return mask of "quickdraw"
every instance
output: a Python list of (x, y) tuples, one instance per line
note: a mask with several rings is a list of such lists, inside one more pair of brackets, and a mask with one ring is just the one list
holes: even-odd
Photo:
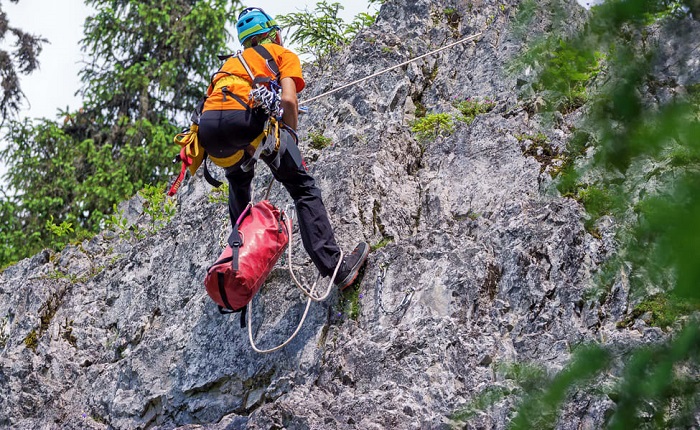
[(273, 82), (270, 82), (271, 89), (261, 85), (259, 85), (252, 89), (249, 94), (249, 98), (253, 108), (262, 108), (268, 116), (278, 119), (280, 119), (282, 115), (282, 109), (280, 103), (279, 91), (280, 87)]
[(384, 307), (382, 299), (383, 291), (384, 281), (389, 263), (381, 263), (380, 266), (380, 271), (377, 280), (377, 284), (378, 304), (380, 308), (385, 315), (392, 315), (398, 313), (408, 307), (413, 296), (416, 290), (410, 287), (404, 290), (405, 294), (403, 299), (401, 303), (393, 310), (389, 311)]

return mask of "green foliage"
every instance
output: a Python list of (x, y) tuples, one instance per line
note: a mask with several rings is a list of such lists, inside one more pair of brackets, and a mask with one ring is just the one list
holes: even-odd
[[(87, 236), (99, 229), (105, 216), (115, 204), (133, 195), (147, 184), (168, 179), (173, 174), (168, 158), (162, 156), (172, 150), (171, 137), (178, 129), (168, 123), (157, 126), (146, 120), (137, 121), (123, 128), (124, 134), (119, 146), (109, 140), (100, 145), (93, 139), (77, 140), (66, 127), (45, 119), (35, 122), (29, 120), (11, 122), (8, 127), (10, 141), (0, 155), (10, 165), (5, 179), (16, 192), (2, 202), (2, 220), (14, 219), (0, 228), (0, 236), (6, 244), (2, 263), (18, 260), (46, 247), (60, 248), (70, 241)], [(70, 225), (70, 229), (51, 228), (50, 225), (61, 226)]]
[(528, 140), (532, 142), (536, 145), (540, 145), (540, 146), (548, 144), (548, 139), (546, 135), (541, 132), (536, 133), (538, 134), (524, 134), (518, 133), (513, 136), (519, 141), (517, 142), (523, 142)]
[(54, 238), (53, 241), (53, 245), (58, 249), (65, 247), (68, 244), (62, 240), (67, 236), (70, 237), (74, 230), (71, 223), (67, 221), (63, 221), (60, 225), (55, 224), (52, 214), (49, 220), (46, 221), (46, 227), (50, 232)]
[(437, 14), (433, 14), (433, 24), (438, 25), (444, 21), (448, 24), (452, 31), (454, 37), (460, 37), (459, 29), (459, 25), (462, 19), (462, 17), (457, 8), (453, 7), (445, 7), (439, 17)]
[(232, 39), (226, 28), (241, 2), (234, 0), (173, 0), (165, 2), (161, 0), (86, 0), (86, 4), (98, 12), (85, 21), (85, 37), (82, 41), (82, 47), (91, 60), (81, 72), (81, 79), (85, 86), (81, 91), (88, 109), (100, 112), (96, 116), (110, 125), (126, 116), (127, 123), (142, 117), (152, 121), (161, 116), (174, 120), (178, 114), (189, 112), (201, 97), (211, 72), (219, 63), (217, 56), (227, 50), (226, 43)]
[(128, 221), (122, 212), (119, 211), (116, 204), (114, 203), (112, 213), (105, 217), (102, 224), (102, 227), (115, 232), (123, 239), (127, 239), (129, 230)]
[(515, 363), (499, 363), (495, 366), (497, 373), (501, 374), (506, 380), (511, 380), (521, 389), (527, 391), (541, 390), (545, 386), (548, 379), (548, 375), (545, 369), (540, 365), (533, 363), (513, 362)]
[(453, 414), (451, 419), (459, 423), (467, 422), (471, 418), (475, 417), (478, 413), (486, 410), (508, 396), (510, 392), (507, 388), (498, 386), (489, 386), (475, 396), (469, 403)]
[(678, 321), (680, 317), (690, 314), (691, 312), (700, 310), (700, 302), (694, 302), (680, 299), (672, 294), (658, 293), (647, 297), (633, 309), (629, 316), (622, 321), (618, 323), (618, 327), (627, 327), (640, 317), (648, 316), (647, 322), (649, 325), (664, 328), (668, 328)]
[[(543, 97), (545, 108), (567, 113), (585, 103), (584, 121), (569, 143), (558, 186), (562, 193), (575, 197), (583, 203), (592, 221), (603, 215), (612, 216), (617, 223), (617, 253), (610, 258), (599, 276), (602, 292), (621, 276), (630, 281), (632, 297), (644, 297), (619, 326), (624, 327), (643, 317), (648, 324), (678, 329), (673, 337), (665, 343), (630, 348), (620, 359), (621, 363), (611, 369), (604, 359), (591, 366), (598, 357), (612, 356), (613, 348), (603, 345), (591, 349), (592, 356), (582, 362), (576, 353), (569, 367), (541, 387), (526, 391), (513, 423), (513, 428), (553, 427), (566, 390), (576, 387), (594, 390), (596, 377), (607, 370), (619, 377), (619, 381), (608, 395), (617, 404), (605, 427), (615, 429), (640, 428), (686, 428), (694, 425), (700, 397), (697, 372), (700, 361), (700, 323), (693, 315), (700, 302), (700, 267), (697, 263), (700, 235), (700, 119), (696, 90), (692, 84), (672, 97), (645, 97), (663, 84), (656, 81), (654, 65), (658, 54), (656, 40), (650, 40), (651, 29), (679, 28), (666, 43), (685, 48), (694, 42), (690, 31), (683, 32), (688, 12), (697, 13), (699, 8), (694, 1), (623, 0), (606, 2), (592, 8), (584, 26), (576, 27), (560, 13), (565, 10), (558, 1), (551, 0), (552, 32), (545, 40), (529, 34), (527, 24), (516, 25), (522, 38), (530, 39), (531, 48), (520, 61), (536, 73), (526, 97)], [(543, 12), (524, 1), (517, 16), (532, 23)], [(598, 82), (595, 77), (604, 68), (606, 80)], [(662, 292), (648, 296), (650, 290)]]
[(176, 212), (176, 204), (175, 199), (166, 195), (163, 190), (165, 186), (162, 184), (159, 186), (146, 185), (139, 193), (145, 200), (143, 203), (144, 214), (148, 215), (151, 223), (150, 233), (154, 233), (170, 222)]
[[(226, 42), (231, 39), (225, 27), (239, 2), (234, 0), (175, 0), (170, 2), (125, 0), (87, 0), (97, 12), (86, 20), (82, 48), (90, 59), (81, 72), (84, 106), (76, 112), (61, 112), (62, 121), (40, 120), (10, 121), (5, 128), (7, 146), (0, 154), (0, 158), (9, 168), (5, 178), (7, 184), (0, 205), (0, 267), (49, 247), (59, 247), (70, 241), (93, 234), (106, 224), (114, 205), (152, 184), (163, 183), (173, 176), (172, 155), (177, 153), (171, 139), (179, 130), (176, 121), (186, 116), (204, 92), (210, 72), (220, 65), (216, 55), (226, 51)], [(70, 225), (73, 231), (64, 230), (59, 237), (49, 225), (58, 227)], [(166, 219), (154, 213), (156, 224)]]
[[(696, 364), (700, 355), (700, 327), (697, 320), (688, 322), (675, 338), (664, 344), (634, 348), (620, 356), (615, 356), (607, 348), (592, 345), (577, 348), (570, 363), (562, 370), (550, 377), (542, 367), (522, 363), (504, 364), (497, 366), (497, 372), (517, 386), (513, 389), (497, 386), (488, 387), (452, 416), (458, 422), (467, 421), (483, 410), (505, 398), (514, 396), (520, 400), (509, 429), (555, 428), (559, 416), (558, 409), (573, 393), (606, 394), (617, 405), (605, 426), (610, 429), (655, 428), (692, 428), (700, 399), (697, 377), (688, 365)], [(603, 372), (611, 370), (611, 363), (624, 360), (621, 378), (615, 383), (601, 381), (600, 376)]]
[(475, 99), (468, 98), (454, 104), (460, 113), (460, 115), (457, 119), (469, 125), (477, 115), (489, 112), (495, 107), (495, 102), (489, 99), (482, 101)]
[[(562, 167), (558, 187), (562, 194), (575, 197), (582, 201), (591, 215), (589, 224), (605, 213), (614, 216), (621, 227), (618, 236), (621, 245), (619, 262), (633, 263), (634, 276), (630, 277), (634, 287), (643, 290), (652, 285), (681, 290), (686, 297), (696, 296), (689, 287), (700, 280), (700, 272), (690, 260), (698, 245), (700, 228), (697, 215), (700, 205), (698, 194), (700, 147), (695, 136), (700, 135), (696, 87), (691, 85), (686, 88), (687, 97), (681, 94), (656, 105), (642, 98), (645, 90), (658, 86), (651, 69), (656, 45), (646, 40), (650, 22), (661, 27), (683, 24), (681, 3), (668, 3), (649, 0), (627, 0), (607, 3), (592, 8), (589, 22), (575, 32), (557, 32), (556, 36), (564, 34), (558, 42), (553, 35), (548, 42), (568, 51), (561, 61), (547, 62), (534, 82), (541, 87), (549, 108), (555, 108), (564, 88), (581, 89), (580, 83), (592, 81), (582, 75), (599, 70), (597, 59), (605, 58), (606, 82), (584, 89), (589, 100), (585, 122), (569, 142), (565, 163)], [(572, 56), (588, 60), (592, 68), (579, 67), (568, 60)], [(541, 41), (535, 40), (534, 56), (538, 55)], [(585, 154), (591, 147), (595, 148), (592, 159)], [(678, 36), (680, 44), (689, 43), (682, 36)], [(529, 52), (525, 57), (526, 62), (535, 57)], [(585, 73), (576, 76), (575, 69)], [(651, 181), (654, 187), (646, 186)]]
[(208, 199), (210, 203), (228, 203), (229, 187), (228, 182), (224, 182), (221, 186), (217, 188), (213, 188), (209, 194)]
[(310, 132), (308, 137), (310, 142), (309, 146), (314, 149), (321, 150), (331, 145), (332, 145), (332, 139), (328, 137), (324, 136), (323, 132)]
[(386, 246), (394, 242), (394, 238), (390, 236), (383, 236), (381, 240), (377, 243), (371, 246), (371, 252), (373, 252)]
[[(700, 392), (696, 375), (689, 373), (688, 365), (697, 364), (700, 359), (700, 329), (697, 321), (692, 321), (668, 344), (642, 347), (633, 351), (627, 360), (623, 375), (613, 399), (616, 404), (615, 412), (609, 421), (608, 428), (617, 430), (640, 428), (644, 425), (653, 428), (690, 428), (694, 423)], [(645, 417), (640, 416), (640, 412), (644, 413)]]
[(56, 236), (60, 238), (68, 234), (73, 232), (72, 224), (64, 220), (60, 225), (53, 224), (53, 215), (50, 220), (46, 222), (46, 227)]
[(586, 228), (591, 230), (598, 219), (603, 216), (612, 214), (615, 208), (616, 200), (613, 193), (609, 188), (593, 185), (579, 189), (575, 197), (579, 201), (585, 206), (589, 216), (584, 223)]
[(339, 319), (344, 316), (345, 316), (352, 320), (357, 321), (359, 318), (361, 311), (361, 300), (363, 297), (360, 287), (365, 274), (365, 265), (359, 271), (357, 278), (354, 282), (340, 293), (338, 306), (339, 310), (337, 316)]
[[(4, 40), (3, 46), (0, 50), (0, 76), (2, 76), (2, 90), (0, 96), (0, 123), (3, 123), (17, 112), (21, 106), (24, 96), (20, 84), (20, 74), (27, 75), (39, 67), (38, 57), (42, 50), (42, 45), (48, 41), (42, 37), (27, 33), (15, 26), (10, 25), (7, 16), (0, 5), (0, 40)], [(9, 46), (14, 47), (10, 52), (5, 49)], [(12, 0), (15, 4), (18, 0)]]
[(24, 339), (25, 347), (35, 352), (38, 345), (39, 339), (36, 330), (32, 330)]
[(465, 422), (474, 417), (478, 411), (482, 411), (505, 398), (512, 397), (518, 399), (515, 416), (508, 428), (515, 429), (554, 428), (558, 418), (558, 408), (577, 387), (582, 387), (589, 383), (594, 382), (598, 372), (608, 367), (611, 355), (603, 349), (595, 346), (581, 346), (574, 351), (573, 359), (564, 369), (552, 375), (541, 366), (533, 363), (500, 363), (495, 366), (496, 372), (514, 387), (492, 386), (488, 387), (474, 397), (471, 402), (459, 410), (451, 417), (459, 423)]
[(558, 417), (558, 410), (574, 387), (587, 383), (596, 377), (598, 373), (607, 368), (609, 361), (609, 353), (603, 349), (596, 347), (581, 347), (575, 352), (572, 360), (568, 365), (540, 387), (529, 388), (524, 386), (526, 392), (523, 401), (518, 408), (517, 413), (510, 426), (510, 429), (554, 428)]
[(541, 172), (549, 171), (549, 173), (552, 177), (556, 177), (561, 171), (566, 164), (566, 159), (551, 143), (548, 137), (542, 131), (535, 134), (515, 134), (514, 136), (521, 144), (521, 149), (524, 154), (535, 158), (541, 165)]
[[(143, 215), (131, 225), (122, 212), (114, 205), (112, 214), (106, 217), (103, 222), (103, 227), (116, 233), (121, 239), (128, 240), (135, 239), (140, 240), (144, 238), (149, 234), (154, 234), (170, 222), (176, 213), (177, 208), (175, 199), (166, 195), (163, 191), (165, 184), (160, 184), (156, 186), (147, 185), (137, 193), (144, 199), (142, 205), (143, 211)], [(150, 225), (146, 228), (142, 227), (139, 222), (143, 217), (145, 215)]]
[(422, 141), (425, 141), (431, 139), (435, 139), (449, 135), (453, 132), (455, 127), (453, 117), (448, 113), (430, 113), (420, 118), (416, 118), (411, 124), (411, 131), (416, 134), (417, 138)]
[[(563, 16), (564, 12), (561, 4), (553, 0), (550, 5), (554, 13), (553, 23), (554, 31), (544, 36), (537, 36), (529, 45), (527, 51), (511, 62), (508, 67), (512, 73), (522, 74), (526, 71), (536, 70), (536, 79), (521, 88), (521, 96), (532, 97), (538, 93), (544, 93), (547, 104), (546, 109), (568, 113), (580, 107), (589, 99), (588, 88), (603, 69), (606, 56), (602, 50), (595, 49), (588, 39), (567, 38), (561, 36), (571, 31), (569, 21), (571, 17)], [(514, 32), (523, 38), (530, 36), (527, 31), (537, 15), (536, 2), (526, 1), (519, 8), (514, 26)]]
[(355, 282), (343, 291), (340, 297), (341, 314), (347, 315), (351, 320), (357, 321), (359, 318), (361, 310), (361, 300), (363, 296), (359, 287), (361, 280), (364, 276), (364, 268), (362, 268)]
[[(361, 30), (372, 25), (378, 14), (362, 13), (355, 16), (351, 23), (347, 23), (340, 17), (339, 12), (345, 8), (338, 2), (329, 3), (325, 0), (317, 2), (313, 11), (306, 9), (302, 12), (295, 12), (275, 17), (281, 26), (290, 30), (288, 43), (295, 45), (301, 54), (308, 54), (321, 64), (326, 57), (338, 51), (341, 47), (350, 43)], [(369, 2), (370, 8), (375, 4), (382, 4), (384, 0), (374, 0)]]

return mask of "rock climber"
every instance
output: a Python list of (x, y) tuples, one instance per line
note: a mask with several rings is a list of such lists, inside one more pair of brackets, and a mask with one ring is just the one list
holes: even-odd
[[(242, 53), (243, 61), (235, 56), (229, 57), (213, 78), (207, 92), (208, 96), (202, 110), (199, 126), (199, 140), (212, 157), (226, 158), (233, 164), (225, 169), (229, 185), (229, 214), (233, 225), (251, 200), (251, 185), (255, 170), (241, 168), (253, 155), (260, 142), (268, 115), (259, 108), (252, 108), (249, 96), (251, 89), (250, 74), (246, 66), (256, 78), (260, 76), (275, 79), (275, 74), (268, 62), (256, 49), (264, 48), (277, 66), (281, 92), (280, 101), (283, 124), (295, 131), (298, 124), (298, 104), (297, 93), (305, 87), (300, 60), (295, 53), (283, 47), (279, 26), (273, 18), (260, 8), (250, 7), (240, 12), (236, 25), (238, 38), (244, 49)], [(286, 148), (280, 150), (278, 154), (263, 155), (259, 158), (266, 162), (276, 180), (283, 184), (293, 199), (298, 217), (303, 246), (321, 275), (325, 277), (331, 277), (339, 263), (334, 283), (341, 291), (353, 284), (369, 252), (369, 245), (363, 241), (340, 261), (341, 254), (323, 202), (321, 192), (314, 179), (307, 171), (299, 149), (293, 139), (286, 139)]]

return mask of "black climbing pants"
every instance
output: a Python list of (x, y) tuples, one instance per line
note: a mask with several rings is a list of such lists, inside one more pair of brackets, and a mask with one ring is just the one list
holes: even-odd
[[(267, 158), (262, 158), (268, 165), (275, 179), (281, 183), (287, 189), (295, 204), (303, 246), (322, 276), (332, 276), (340, 257), (340, 250), (335, 240), (334, 235), (322, 198), (320, 189), (316, 186), (314, 178), (307, 172), (302, 160), (302, 156), (297, 146), (292, 139), (287, 139), (286, 150), (281, 154), (279, 167), (275, 167), (273, 163), (274, 155)], [(241, 162), (227, 169), (226, 177), (229, 183), (229, 211), (232, 224), (234, 224), (251, 199), (251, 185), (254, 174), (254, 168), (245, 173), (239, 166), (250, 157), (247, 153)]]

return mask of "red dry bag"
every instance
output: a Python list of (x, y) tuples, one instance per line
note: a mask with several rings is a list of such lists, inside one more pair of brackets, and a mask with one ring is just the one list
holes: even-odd
[(208, 294), (219, 306), (221, 312), (233, 312), (242, 311), (241, 322), (245, 319), (245, 308), (263, 284), (287, 245), (289, 240), (289, 229), (283, 212), (265, 200), (247, 208), (239, 218), (228, 241), (228, 245), (216, 261), (208, 270), (204, 282)]

